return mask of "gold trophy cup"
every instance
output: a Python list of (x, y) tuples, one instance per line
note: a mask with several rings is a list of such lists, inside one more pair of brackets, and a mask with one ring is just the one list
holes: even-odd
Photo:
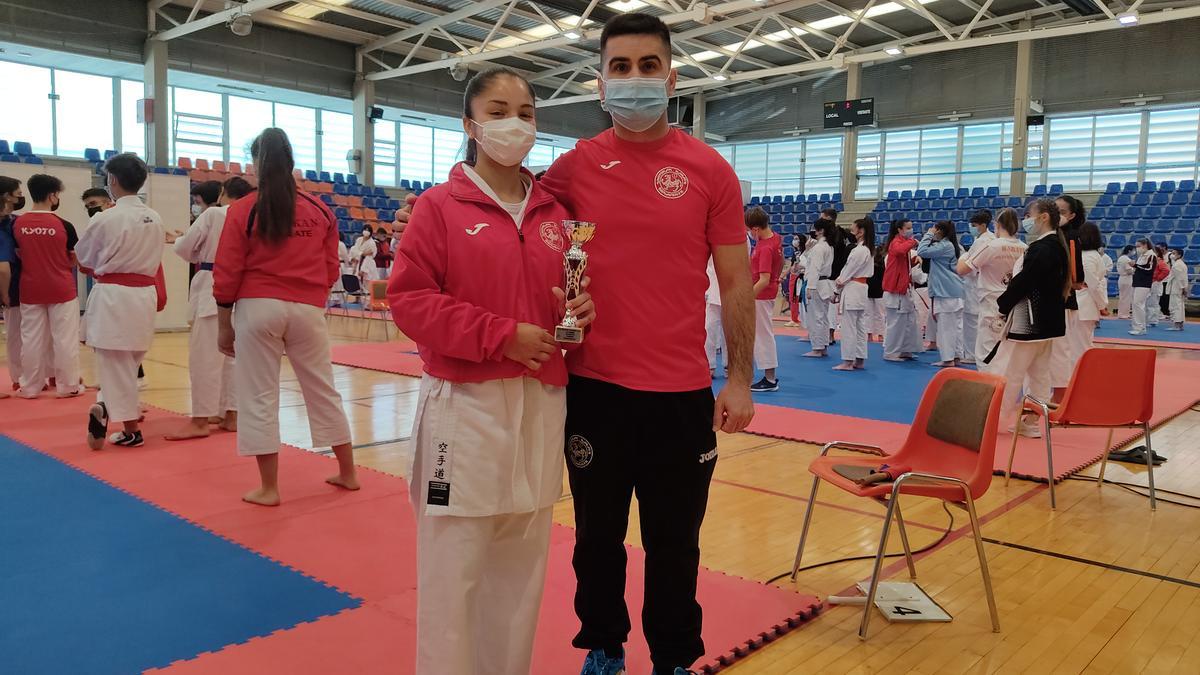
[[(570, 245), (564, 253), (565, 291), (567, 301), (575, 299), (579, 295), (587, 266), (588, 256), (582, 246), (593, 238), (596, 224), (582, 221), (564, 220), (563, 227), (570, 240)], [(577, 320), (568, 309), (563, 320), (555, 329), (555, 338), (557, 342), (578, 344), (583, 342), (584, 330), (577, 325)]]

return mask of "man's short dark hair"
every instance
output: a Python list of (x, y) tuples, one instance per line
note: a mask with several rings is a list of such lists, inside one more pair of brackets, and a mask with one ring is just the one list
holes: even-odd
[(42, 202), (49, 198), (51, 195), (62, 192), (64, 188), (62, 181), (57, 177), (45, 174), (33, 174), (26, 182), (30, 197), (33, 202)]
[(19, 189), (21, 185), (21, 181), (7, 176), (0, 176), (0, 196), (9, 195)]
[(991, 223), (993, 219), (993, 215), (991, 211), (986, 209), (982, 209), (975, 212), (970, 218), (969, 222), (973, 224), (980, 224), (987, 225)]
[(761, 207), (755, 206), (745, 212), (745, 222), (747, 227), (752, 228), (768, 228), (770, 224), (768, 215)]
[(105, 188), (92, 187), (85, 190), (80, 197), (81, 201), (85, 201), (91, 198), (97, 197), (102, 198), (107, 200), (111, 200), (111, 197)]
[[(665, 46), (667, 53), (671, 54), (671, 42), (670, 29), (662, 20), (655, 16), (648, 14), (635, 12), (616, 15), (607, 21), (602, 31), (600, 43), (602, 56), (609, 38), (627, 35), (650, 35), (660, 37)], [(664, 65), (669, 67), (669, 63)]]
[(197, 183), (191, 190), (191, 195), (200, 197), (201, 201), (206, 205), (210, 206), (215, 204), (219, 201), (222, 185), (220, 181), (212, 180)]
[(1080, 228), (1077, 237), (1078, 243), (1081, 250), (1086, 251), (1099, 250), (1104, 248), (1104, 240), (1100, 230), (1096, 223), (1090, 221), (1083, 224)]
[(105, 162), (104, 169), (106, 174), (112, 176), (125, 191), (132, 193), (139, 192), (144, 185), (148, 175), (148, 170), (145, 162), (134, 153), (127, 152), (113, 156)]
[(226, 196), (235, 199), (239, 199), (249, 194), (254, 191), (253, 186), (246, 180), (238, 176), (233, 176), (225, 181), (222, 188)]
[(836, 223), (839, 213), (835, 208), (830, 207), (822, 210), (821, 215), (833, 222)]

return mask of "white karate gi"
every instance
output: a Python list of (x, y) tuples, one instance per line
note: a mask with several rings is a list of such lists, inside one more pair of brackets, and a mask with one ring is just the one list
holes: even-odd
[(1118, 288), (1119, 296), (1117, 317), (1123, 319), (1129, 319), (1131, 314), (1133, 298), (1133, 261), (1128, 255), (1122, 254), (1118, 259), (1116, 263), (1118, 274)]
[(20, 305), (4, 308), (4, 317), (6, 336), (6, 344), (7, 366), (13, 384), (19, 385), (21, 374), (22, 351), (21, 346), (21, 316)]
[(1173, 324), (1182, 324), (1185, 320), (1185, 295), (1188, 289), (1188, 269), (1183, 260), (1177, 259), (1172, 263), (1171, 273), (1167, 280), (1169, 299), (1170, 319)]
[[(1077, 364), (1082, 355), (1093, 346), (1093, 337), (1103, 310), (1107, 310), (1109, 302), (1107, 293), (1105, 256), (1100, 251), (1091, 250), (1082, 252), (1084, 283), (1088, 287), (1077, 292), (1078, 309), (1077, 316), (1078, 320), (1076, 334), (1070, 337), (1071, 343), (1073, 364)], [(1068, 385), (1071, 375), (1067, 374)]]
[[(964, 363), (973, 364), (979, 361), (978, 355), (979, 329), (982, 294), (978, 287), (978, 273), (974, 269), (963, 277), (964, 284), (963, 334), (962, 338)], [(981, 250), (986, 246), (989, 241), (996, 239), (996, 235), (989, 230), (985, 230), (982, 234), (978, 234), (969, 251), (963, 253), (963, 258), (970, 256), (972, 251)]]
[(136, 196), (125, 196), (117, 200), (115, 206), (93, 216), (75, 248), (81, 267), (92, 269), (97, 281), (89, 295), (85, 315), (87, 326), (87, 344), (95, 350), (99, 384), (103, 393), (97, 398), (105, 403), (111, 422), (136, 421), (140, 416), (137, 374), (138, 367), (153, 341), (157, 294), (155, 286), (133, 286), (104, 282), (105, 275), (128, 274), (153, 279), (161, 265), (164, 231), (160, 215), (147, 206)]
[(710, 256), (707, 267), (709, 286), (706, 292), (706, 308), (705, 325), (706, 335), (705, 348), (710, 370), (717, 370), (717, 352), (721, 351), (723, 366), (728, 368), (728, 355), (725, 349), (725, 343), (723, 331), (721, 298), (713, 260)]
[(806, 325), (813, 350), (823, 350), (828, 346), (830, 325), (829, 318), (830, 301), (834, 295), (833, 281), (829, 279), (833, 260), (833, 250), (822, 238), (807, 252), (808, 262), (805, 272), (805, 278), (807, 282), (808, 304), (806, 315)]
[(983, 363), (1003, 336), (1004, 323), (1000, 316), (998, 308), (998, 298), (1004, 291), (1016, 265), (1022, 258), (1027, 247), (1022, 241), (1009, 237), (998, 237), (994, 236), (982, 245), (976, 244), (964, 257), (964, 262), (976, 272), (975, 287), (978, 299), (978, 325), (975, 350), (975, 360), (978, 368), (985, 372), (1002, 373), (1000, 353), (989, 363)]
[(81, 392), (79, 365), (79, 302), (77, 297), (65, 302), (50, 304), (22, 304), (20, 314), (20, 353), (22, 360), (19, 370), (20, 396), (24, 398), (36, 398), (44, 388), (48, 377), (54, 376), (57, 396), (72, 396)]
[(364, 292), (368, 290), (367, 285), (372, 281), (379, 279), (379, 272), (374, 260), (378, 250), (376, 243), (371, 236), (360, 236), (350, 251), (350, 255), (355, 267), (357, 275), (362, 283)]
[[(221, 353), (217, 347), (218, 324), (216, 303), (213, 297), (213, 281), (211, 269), (198, 269), (192, 279), (189, 294), (189, 319), (191, 326), (189, 341), (189, 374), (191, 386), (191, 416), (195, 418), (220, 416), (237, 409), (234, 378), (234, 360)], [(205, 210), (174, 245), (174, 252), (189, 263), (205, 266), (213, 265), (227, 210), (226, 206), (214, 206)]]
[(842, 361), (865, 360), (867, 356), (868, 319), (866, 314), (868, 306), (867, 283), (856, 279), (870, 278), (874, 271), (873, 258), (869, 248), (860, 243), (851, 250), (846, 263), (838, 277), (837, 284), (841, 286), (842, 324), (840, 349)]

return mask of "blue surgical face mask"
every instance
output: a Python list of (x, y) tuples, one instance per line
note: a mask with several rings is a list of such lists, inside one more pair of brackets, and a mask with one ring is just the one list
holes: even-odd
[(611, 114), (615, 122), (632, 132), (642, 132), (653, 126), (665, 113), (668, 103), (665, 79), (634, 77), (630, 78), (605, 80), (605, 89), (602, 107)]
[(1036, 222), (1032, 217), (1026, 217), (1021, 224), (1022, 230), (1027, 234), (1031, 234)]

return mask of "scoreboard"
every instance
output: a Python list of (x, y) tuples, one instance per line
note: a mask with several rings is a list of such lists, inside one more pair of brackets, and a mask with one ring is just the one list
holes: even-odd
[(824, 129), (836, 129), (848, 127), (875, 125), (874, 98), (869, 98), (853, 100), (829, 102), (824, 103)]

